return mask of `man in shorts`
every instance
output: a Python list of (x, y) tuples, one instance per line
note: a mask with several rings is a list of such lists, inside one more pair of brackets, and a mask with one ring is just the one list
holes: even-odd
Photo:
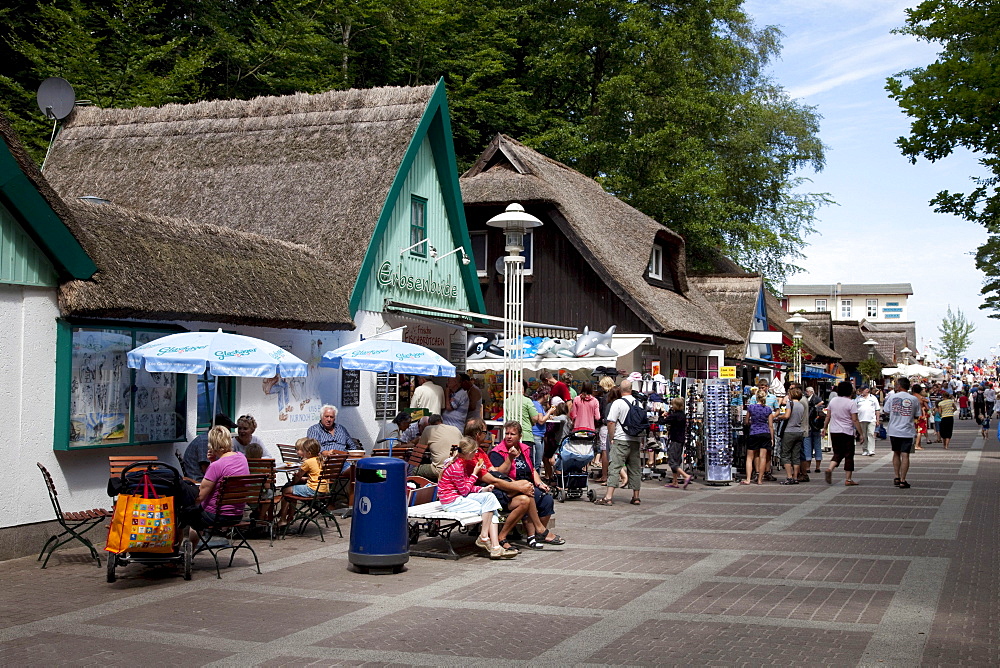
[(901, 377), (895, 381), (895, 392), (886, 403), (889, 420), (887, 431), (893, 453), (894, 485), (904, 490), (911, 487), (906, 478), (909, 466), (910, 454), (913, 450), (916, 433), (916, 419), (922, 415), (921, 400), (909, 393), (910, 383), (907, 378)]

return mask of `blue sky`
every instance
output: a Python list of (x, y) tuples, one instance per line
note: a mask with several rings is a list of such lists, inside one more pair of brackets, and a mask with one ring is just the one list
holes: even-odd
[(970, 176), (984, 173), (972, 155), (964, 152), (933, 164), (923, 160), (914, 165), (901, 155), (894, 140), (908, 132), (909, 120), (884, 90), (885, 78), (908, 68), (929, 64), (935, 59), (936, 47), (889, 31), (904, 24), (904, 9), (918, 3), (893, 0), (749, 0), (743, 5), (759, 26), (778, 25), (784, 34), (781, 57), (772, 64), (771, 75), (792, 97), (815, 108), (822, 116), (820, 136), (827, 148), (825, 170), (817, 174), (807, 174), (813, 181), (810, 192), (828, 192), (838, 204), (819, 210), (816, 235), (810, 235), (801, 266), (806, 270), (791, 277), (789, 283), (911, 282), (915, 292), (910, 301), (910, 317), (917, 322), (918, 346), (937, 339), (940, 323), (948, 306), (960, 308), (977, 326), (969, 356), (987, 356), (1000, 339), (1000, 323), (979, 310), (982, 274), (975, 269), (972, 253), (987, 237), (983, 228), (951, 215), (935, 214), (927, 203), (940, 189), (967, 190)]

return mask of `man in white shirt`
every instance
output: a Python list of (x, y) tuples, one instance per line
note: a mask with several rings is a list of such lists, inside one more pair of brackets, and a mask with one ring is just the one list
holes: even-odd
[(922, 409), (919, 400), (909, 393), (910, 385), (908, 378), (902, 377), (895, 381), (895, 392), (892, 397), (886, 401), (886, 409), (890, 417), (889, 424), (887, 430), (893, 454), (893, 465), (895, 474), (894, 485), (902, 489), (907, 489), (911, 487), (906, 478), (908, 472), (910, 455), (913, 451), (916, 434), (915, 420), (921, 415)]
[(996, 391), (994, 388), (992, 383), (988, 383), (987, 388), (984, 393), (984, 397), (986, 405), (986, 416), (992, 416), (996, 400)]
[(863, 385), (856, 399), (858, 419), (861, 426), (861, 444), (863, 449), (862, 456), (875, 456), (875, 432), (880, 406), (876, 397), (872, 395), (868, 385)]
[(425, 409), (429, 415), (438, 415), (442, 413), (443, 406), (445, 397), (443, 388), (435, 383), (430, 377), (422, 376), (419, 379), (420, 385), (416, 389), (411, 398), (410, 407), (415, 409), (418, 408)]
[(624, 467), (627, 471), (627, 480), (623, 486), (632, 490), (633, 494), (630, 504), (640, 505), (639, 496), (641, 481), (640, 449), (642, 437), (629, 435), (621, 428), (630, 407), (636, 400), (632, 395), (632, 382), (626, 379), (620, 383), (621, 397), (613, 402), (609, 410), (607, 421), (608, 437), (612, 444), (606, 494), (603, 498), (596, 500), (596, 505), (611, 506), (615, 488), (620, 485), (620, 472)]

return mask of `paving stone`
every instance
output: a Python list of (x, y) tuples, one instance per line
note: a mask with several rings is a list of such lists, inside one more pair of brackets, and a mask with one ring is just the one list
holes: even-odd
[(661, 621), (647, 621), (623, 636), (615, 643), (591, 655), (586, 661), (614, 665), (696, 665), (723, 666), (746, 665), (750, 666), (857, 665), (871, 634), (867, 632), (847, 631), (831, 631), (793, 627), (760, 626), (734, 623)]
[(201, 666), (226, 657), (230, 653), (201, 649), (194, 651), (184, 646), (157, 643), (145, 641), (140, 634), (133, 638), (112, 640), (103, 638), (68, 633), (46, 632), (44, 637), (25, 637), (0, 643), (0, 665), (11, 666), (129, 666), (139, 664), (165, 666)]
[(899, 585), (910, 562), (905, 560), (791, 556), (785, 555), (759, 555), (734, 564), (720, 571), (717, 575), (731, 577), (781, 579), (883, 585)]
[[(445, 657), (465, 656), (486, 657), (496, 660), (530, 660), (568, 637), (593, 624), (596, 618), (549, 615), (530, 613), (501, 613), (491, 609), (476, 610), (431, 608), (416, 606), (315, 643), (316, 646), (365, 649), (385, 647), (405, 650), (411, 652), (427, 652)], [(493, 583), (498, 588), (502, 588), (502, 583)]]
[(598, 576), (616, 573), (634, 573), (656, 575), (670, 575), (677, 574), (708, 556), (708, 552), (630, 552), (611, 549), (603, 550), (587, 550), (564, 551), (544, 550), (529, 554), (525, 553), (512, 562), (512, 566), (527, 568), (556, 569), (567, 571), (583, 571)]
[(679, 513), (665, 516), (655, 516), (634, 524), (635, 528), (640, 528), (698, 530), (750, 531), (766, 523), (768, 518), (741, 517), (710, 517), (694, 515), (690, 516)]
[(861, 505), (854, 505), (845, 507), (838, 504), (820, 508), (810, 513), (808, 518), (846, 518), (850, 517), (860, 519), (894, 519), (933, 520), (937, 512), (937, 508), (916, 508), (884, 507)]
[[(504, 604), (547, 605), (587, 609), (617, 609), (660, 582), (656, 580), (630, 579), (626, 580), (607, 577), (583, 576), (557, 576), (537, 574), (513, 574), (504, 578), (505, 584), (511, 587), (500, 599)], [(438, 598), (449, 600), (476, 601), (488, 602), (499, 599), (492, 585), (492, 580), (487, 579), (468, 587), (458, 589)]]
[(310, 599), (294, 596), (281, 596), (243, 591), (224, 590), (222, 595), (217, 591), (202, 590), (190, 594), (132, 608), (127, 615), (113, 613), (95, 618), (88, 623), (117, 627), (200, 636), (209, 638), (218, 637), (236, 640), (267, 641), (278, 639), (303, 627), (304, 617), (310, 627), (365, 607), (362, 603)]
[(864, 520), (859, 518), (855, 520), (844, 520), (836, 519), (824, 520), (819, 523), (807, 520), (797, 522), (788, 527), (785, 531), (800, 532), (847, 533), (875, 536), (892, 536), (896, 535), (911, 536), (921, 536), (926, 533), (929, 523), (924, 521), (898, 521)]

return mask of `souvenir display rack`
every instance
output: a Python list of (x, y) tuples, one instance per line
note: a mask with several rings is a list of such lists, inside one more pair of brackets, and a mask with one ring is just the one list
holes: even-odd
[(704, 406), (705, 480), (706, 484), (730, 484), (733, 479), (732, 473), (733, 455), (733, 432), (731, 412), (731, 383), (725, 379), (712, 379), (705, 382)]

